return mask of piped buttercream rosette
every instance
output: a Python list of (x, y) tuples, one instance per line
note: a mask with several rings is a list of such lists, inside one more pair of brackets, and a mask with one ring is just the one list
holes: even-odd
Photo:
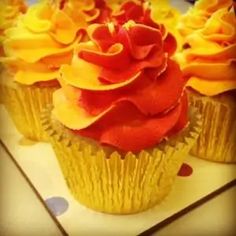
[(194, 7), (190, 8), (184, 15), (182, 15), (178, 23), (177, 27), (182, 36), (184, 37), (192, 33), (196, 30), (203, 28), (207, 21), (211, 16), (213, 13), (220, 9), (227, 8), (231, 7), (233, 5), (233, 1), (231, 0), (199, 0), (195, 3)]
[(215, 12), (208, 20), (203, 28), (193, 33), (186, 38), (186, 43), (188, 44), (188, 48), (176, 56), (177, 59), (182, 67), (184, 76), (188, 79), (187, 85), (203, 95), (212, 96), (220, 94), (231, 90), (236, 89), (236, 77), (235, 79), (236, 71), (236, 18), (233, 11), (229, 11), (226, 7)]
[(128, 21), (131, 20), (137, 23), (146, 25), (157, 29), (161, 32), (164, 43), (164, 48), (168, 49), (168, 53), (171, 55), (175, 52), (177, 45), (176, 39), (175, 38), (172, 34), (167, 31), (165, 26), (164, 25), (163, 21), (158, 21), (157, 19), (153, 20), (156, 17), (153, 17), (153, 10), (151, 7), (150, 2), (146, 1), (138, 0), (127, 0), (129, 1), (124, 1), (116, 11), (113, 11), (112, 18), (116, 23), (120, 24), (124, 24)]
[(88, 27), (88, 33), (90, 41), (79, 43), (71, 64), (62, 66), (60, 80), (62, 88), (55, 92), (53, 98), (54, 107), (53, 114), (62, 124), (80, 135), (94, 139), (102, 144), (109, 145), (124, 151), (138, 151), (152, 146), (184, 128), (187, 123), (187, 103), (184, 91), (184, 81), (178, 65), (169, 58), (168, 50), (164, 46), (163, 35), (159, 29), (129, 21), (123, 25), (110, 23), (106, 24), (95, 24)]
[(2, 0), (0, 3), (0, 56), (3, 56), (4, 54), (3, 47), (2, 49), (2, 44), (4, 40), (5, 36), (5, 30), (14, 25), (19, 15), (26, 12), (27, 7), (24, 1), (22, 0)]
[(43, 1), (37, 4), (32, 5), (28, 10), (26, 14), (19, 19), (16, 26), (11, 28), (6, 31), (6, 39), (4, 42), (4, 48), (6, 55), (2, 60), (5, 65), (13, 71), (15, 75), (14, 79), (18, 82), (27, 85), (31, 85), (40, 82), (46, 82), (54, 80), (58, 77), (58, 71), (61, 65), (70, 63), (72, 58), (73, 49), (75, 44), (83, 40), (86, 27), (90, 24), (96, 22), (105, 22), (109, 14), (109, 10), (103, 1), (86, 0), (86, 4), (84, 1), (60, 0), (62, 1)]

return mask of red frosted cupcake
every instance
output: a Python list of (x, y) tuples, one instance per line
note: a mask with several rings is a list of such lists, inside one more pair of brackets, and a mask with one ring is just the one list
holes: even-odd
[(62, 66), (60, 81), (62, 88), (56, 91), (53, 96), (53, 106), (43, 113), (42, 122), (49, 136), (68, 186), (75, 198), (84, 205), (99, 211), (117, 214), (127, 214), (142, 211), (153, 206), (163, 199), (169, 192), (179, 169), (187, 153), (198, 135), (200, 122), (195, 112), (188, 110), (187, 103), (181, 71), (176, 63), (170, 59), (171, 54), (166, 53), (172, 45), (165, 46), (162, 33), (159, 29), (130, 21), (122, 25), (110, 23), (91, 25), (88, 29), (89, 41), (85, 43), (79, 43), (71, 64)]

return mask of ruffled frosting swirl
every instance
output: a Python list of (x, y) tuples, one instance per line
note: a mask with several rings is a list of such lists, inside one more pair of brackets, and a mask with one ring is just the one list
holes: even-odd
[(212, 96), (228, 91), (236, 89), (236, 18), (234, 12), (229, 10), (226, 7), (215, 12), (208, 20), (203, 28), (194, 32), (186, 38), (186, 44), (190, 47), (186, 49), (181, 53), (177, 55), (177, 59), (180, 63), (183, 70), (183, 74), (188, 80), (187, 85), (202, 94)]
[(181, 17), (178, 23), (177, 27), (182, 36), (184, 37), (190, 34), (196, 30), (203, 28), (205, 24), (209, 18), (213, 13), (219, 9), (223, 8), (227, 8), (232, 6), (233, 2), (232, 0), (198, 0), (193, 7), (188, 10), (187, 13), (182, 16)]
[(113, 9), (112, 15), (116, 22), (121, 24), (131, 20), (135, 21), (135, 22), (158, 28), (159, 27), (164, 27), (160, 25), (164, 25), (167, 30), (165, 36), (167, 36), (167, 31), (174, 35), (178, 41), (178, 45), (181, 45), (180, 40), (180, 36), (175, 26), (180, 14), (175, 8), (171, 7), (168, 0), (163, 0), (159, 1), (153, 0), (129, 0), (125, 1), (113, 0), (112, 2), (108, 1)]
[(5, 38), (4, 31), (13, 25), (14, 25), (15, 22), (17, 18), (21, 13), (25, 13), (27, 8), (26, 5), (23, 0), (2, 0), (0, 3), (0, 56), (4, 55), (2, 45), (4, 38)]
[(137, 151), (151, 147), (170, 135), (182, 129), (187, 124), (187, 103), (184, 91), (184, 81), (178, 65), (170, 59), (164, 48), (164, 41), (160, 30), (152, 27), (130, 21), (122, 25), (110, 23), (106, 24), (95, 24), (88, 27), (89, 41), (79, 43), (71, 65), (62, 65), (60, 81), (62, 88), (56, 91), (53, 96), (54, 107), (53, 112), (54, 117), (64, 125), (80, 135), (94, 139), (102, 144), (109, 145), (124, 151)]
[(150, 2), (142, 0), (130, 0), (128, 1), (124, 1), (117, 10), (113, 12), (112, 16), (114, 21), (119, 24), (123, 24), (130, 20), (132, 20), (137, 23), (143, 24), (157, 29), (161, 32), (164, 42), (164, 46), (170, 55), (171, 55), (176, 51), (177, 43), (175, 38), (166, 28), (162, 22), (157, 21), (157, 22), (153, 20), (152, 15), (152, 11), (150, 6)]
[(7, 57), (3, 59), (4, 64), (9, 68), (15, 72), (15, 81), (23, 84), (30, 85), (39, 82), (44, 82), (54, 80), (58, 77), (58, 72), (61, 65), (70, 63), (71, 61), (74, 45), (83, 39), (85, 28), (93, 22), (105, 20), (107, 15), (102, 13), (107, 11), (103, 2), (91, 0), (83, 1), (63, 0), (65, 1), (44, 1), (38, 4), (33, 5), (28, 9), (27, 13), (20, 18), (19, 19), (16, 26), (6, 31), (7, 38), (4, 42), (4, 49)]

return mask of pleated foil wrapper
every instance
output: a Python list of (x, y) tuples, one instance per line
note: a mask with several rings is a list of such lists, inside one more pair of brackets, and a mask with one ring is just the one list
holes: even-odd
[(52, 104), (52, 93), (59, 87), (39, 87), (35, 85), (30, 86), (24, 85), (17, 83), (0, 83), (0, 99), (3, 104), (8, 112), (14, 123), (17, 129), (24, 137), (33, 141), (47, 141), (48, 139), (47, 135), (43, 129), (41, 124), (40, 117), (43, 108), (45, 108), (48, 104)]
[(209, 97), (198, 94), (190, 91), (188, 94), (191, 105), (198, 109), (202, 116), (203, 122), (202, 131), (197, 141), (192, 149), (190, 153), (195, 156), (204, 159), (211, 161), (226, 163), (236, 163), (236, 99), (235, 95), (231, 95), (225, 94), (218, 97)]
[(0, 87), (0, 104), (3, 104), (3, 90), (1, 84)]
[(3, 104), (3, 92), (1, 84), (2, 79), (3, 81), (4, 74), (4, 70), (2, 65), (0, 62), (0, 104)]
[(74, 198), (87, 207), (102, 212), (114, 214), (129, 214), (143, 211), (154, 206), (164, 198), (170, 191), (179, 170), (187, 154), (197, 138), (199, 134), (201, 125), (201, 117), (195, 110), (191, 110), (190, 119), (190, 123), (187, 128), (178, 135), (170, 139), (151, 149), (143, 150), (138, 153), (121, 153), (113, 149), (101, 146), (96, 142), (73, 133), (62, 125), (51, 116), (51, 111), (52, 107), (48, 107), (42, 114), (42, 124), (49, 137), (68, 187)]

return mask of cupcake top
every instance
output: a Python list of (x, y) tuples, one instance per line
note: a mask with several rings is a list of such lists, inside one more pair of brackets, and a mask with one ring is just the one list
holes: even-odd
[(87, 0), (86, 2), (69, 0), (59, 1), (43, 1), (40, 3), (33, 5), (28, 9), (27, 13), (19, 18), (16, 26), (11, 28), (6, 31), (7, 38), (4, 42), (4, 49), (7, 57), (3, 59), (4, 64), (15, 74), (14, 78), (17, 82), (28, 85), (31, 85), (38, 82), (46, 82), (54, 80), (58, 77), (58, 73), (59, 67), (63, 64), (70, 63), (72, 56), (74, 45), (83, 39), (85, 32), (85, 28), (90, 24), (97, 21), (100, 22), (104, 20), (105, 21), (108, 16), (108, 11), (103, 1), (99, 1)]
[(178, 65), (170, 59), (169, 55), (165, 50), (163, 37), (159, 29), (130, 21), (122, 25), (110, 23), (106, 24), (94, 24), (88, 27), (89, 41), (79, 43), (77, 47), (71, 64), (61, 66), (61, 76), (59, 80), (62, 87), (53, 94), (53, 116), (66, 127), (83, 136), (91, 138), (104, 145), (109, 145), (119, 150), (136, 152), (154, 145), (183, 129), (187, 123), (187, 103), (184, 91), (184, 81)]
[(161, 32), (164, 43), (164, 47), (167, 52), (171, 55), (175, 52), (177, 45), (177, 43), (175, 37), (170, 33), (169, 32), (163, 24), (159, 24), (159, 22), (154, 21), (152, 17), (152, 9), (148, 1), (140, 0), (127, 0), (129, 1), (124, 1), (116, 11), (113, 11), (112, 18), (112, 20), (119, 24), (123, 24), (130, 20), (134, 21), (134, 22), (146, 25), (157, 29)]
[[(25, 13), (27, 8), (24, 2), (24, 0), (2, 0), (0, 3), (0, 45), (2, 45), (4, 38), (4, 31), (13, 25), (14, 25), (15, 22), (17, 18), (21, 13)], [(3, 51), (2, 47), (1, 46), (0, 52), (0, 56), (4, 55)]]
[(234, 12), (226, 8), (224, 8), (215, 12), (207, 21), (204, 27), (194, 32), (186, 38), (186, 43), (187, 49), (177, 55), (177, 59), (180, 63), (182, 67), (184, 76), (188, 79), (187, 85), (203, 95), (212, 96), (228, 91), (236, 89), (236, 18)]
[(172, 7), (169, 0), (150, 0), (151, 6), (151, 17), (154, 21), (164, 25), (170, 33), (174, 35), (177, 41), (179, 46), (181, 46), (181, 38), (177, 29), (177, 23), (180, 17), (180, 13), (176, 8)]
[(151, 18), (156, 22), (158, 22), (158, 24), (163, 24), (167, 27), (168, 31), (174, 28), (176, 22), (180, 14), (179, 14), (178, 10), (171, 6), (169, 2), (169, 0), (112, 0), (107, 2), (111, 7), (113, 10), (113, 14), (116, 15), (122, 14), (122, 12), (128, 15), (132, 18), (136, 15), (142, 15), (149, 10), (149, 14), (151, 14)]
[(233, 1), (231, 0), (198, 0), (193, 7), (188, 10), (187, 13), (182, 16), (181, 17), (178, 24), (178, 29), (181, 35), (184, 37), (190, 34), (195, 30), (203, 28), (208, 19), (214, 12), (218, 10), (218, 9), (231, 7)]

